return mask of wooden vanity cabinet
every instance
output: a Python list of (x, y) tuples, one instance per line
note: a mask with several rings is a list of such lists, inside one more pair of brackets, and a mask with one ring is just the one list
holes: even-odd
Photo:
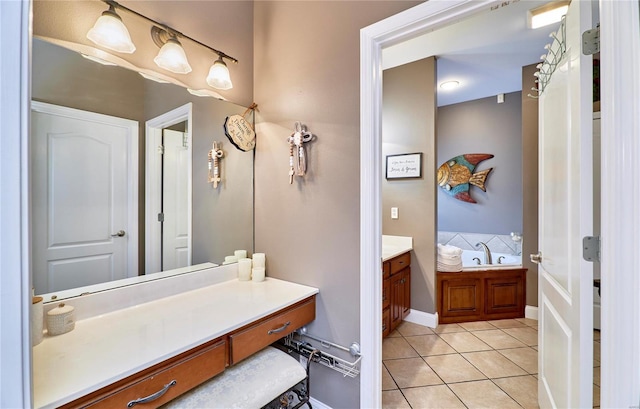
[(438, 272), (436, 281), (438, 301), (437, 308), (440, 324), (498, 319), (519, 318), (524, 317), (526, 282), (526, 269), (522, 268), (508, 269), (482, 270), (457, 272)]
[(383, 311), (382, 336), (384, 337), (394, 330), (410, 312), (411, 300), (411, 272), (410, 267), (411, 257), (410, 252), (406, 252), (387, 261), (383, 262), (383, 296), (382, 305)]
[(62, 406), (62, 408), (84, 408), (101, 409), (126, 408), (129, 402), (152, 395), (166, 388), (166, 392), (156, 399), (143, 404), (133, 405), (143, 408), (157, 408), (202, 383), (223, 372), (227, 366), (232, 365), (240, 361), (315, 319), (315, 294), (301, 301), (248, 324), (229, 333), (132, 375)]

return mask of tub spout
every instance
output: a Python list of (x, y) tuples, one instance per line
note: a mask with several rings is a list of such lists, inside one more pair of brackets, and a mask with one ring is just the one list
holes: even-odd
[(476, 244), (476, 247), (478, 247), (482, 246), (484, 253), (485, 259), (485, 263), (491, 265), (489, 264), (493, 264), (492, 262), (492, 258), (491, 253), (487, 245), (484, 242), (480, 242)]

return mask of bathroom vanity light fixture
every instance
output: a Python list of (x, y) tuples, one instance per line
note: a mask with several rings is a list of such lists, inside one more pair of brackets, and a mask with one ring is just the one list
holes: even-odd
[(230, 78), (230, 74), (227, 66), (223, 60), (222, 56), (220, 54), (219, 57), (210, 68), (208, 75), (206, 79), (207, 84), (214, 88), (222, 90), (227, 90), (232, 88), (232, 83)]
[(137, 49), (132, 41), (128, 31), (122, 20), (115, 10), (115, 4), (107, 2), (109, 9), (103, 12), (94, 25), (88, 32), (86, 37), (96, 44), (111, 50), (123, 53), (132, 53)]
[(569, 1), (557, 0), (535, 8), (528, 11), (528, 20), (530, 29), (535, 29), (559, 22), (561, 21), (562, 16), (566, 14), (569, 6)]
[[(112, 0), (101, 0), (109, 5), (109, 10), (105, 11), (87, 35), (90, 40), (101, 46), (115, 51), (131, 53), (135, 52), (135, 47), (131, 41), (129, 34), (120, 17), (114, 10), (125, 11), (141, 18), (151, 23), (151, 36), (154, 42), (160, 49), (154, 61), (158, 66), (171, 72), (181, 74), (186, 74), (192, 71), (185, 52), (180, 41), (188, 40), (214, 53), (218, 57), (210, 69), (206, 81), (209, 86), (223, 90), (232, 89), (232, 84), (228, 68), (224, 60), (226, 59), (238, 64), (238, 60), (219, 50), (215, 49), (164, 24), (158, 22)], [(120, 43), (123, 38), (128, 40), (129, 46), (115, 45)], [(120, 29), (103, 30), (102, 26), (116, 26)]]
[(192, 71), (192, 69), (187, 59), (186, 54), (181, 44), (173, 34), (168, 30), (163, 29), (156, 26), (151, 26), (151, 36), (155, 44), (161, 48), (154, 60), (154, 61), (159, 67), (178, 74), (186, 74)]
[(446, 81), (440, 84), (440, 88), (444, 90), (451, 90), (457, 88), (460, 84), (460, 82), (458, 81), (453, 80), (451, 81)]

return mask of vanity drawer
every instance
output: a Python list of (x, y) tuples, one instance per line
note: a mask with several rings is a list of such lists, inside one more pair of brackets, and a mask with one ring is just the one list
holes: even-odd
[(147, 403), (138, 403), (134, 407), (142, 409), (155, 408), (171, 400), (220, 373), (224, 371), (226, 362), (227, 351), (225, 339), (219, 339), (208, 343), (148, 369), (63, 406), (63, 408), (126, 409), (128, 403), (134, 400), (152, 395), (162, 389), (175, 380), (175, 385), (169, 387), (163, 395), (157, 399)]
[(309, 298), (288, 308), (247, 327), (243, 328), (229, 336), (230, 346), (230, 364), (232, 365), (237, 363), (249, 356), (315, 319), (315, 295)]
[(410, 266), (411, 259), (410, 252), (407, 252), (390, 260), (390, 272), (392, 275), (400, 271), (406, 267)]

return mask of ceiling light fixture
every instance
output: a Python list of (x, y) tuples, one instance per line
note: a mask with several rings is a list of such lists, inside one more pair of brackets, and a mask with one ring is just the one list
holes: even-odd
[(120, 16), (116, 13), (114, 4), (109, 3), (109, 9), (103, 12), (94, 25), (88, 32), (86, 37), (93, 42), (98, 45), (111, 50), (123, 53), (132, 53), (137, 49), (132, 41), (129, 33)]
[(560, 22), (562, 18), (567, 12), (569, 4), (569, 1), (559, 0), (558, 1), (554, 1), (528, 11), (528, 21), (530, 29), (535, 29)]
[(186, 74), (192, 71), (192, 69), (187, 59), (186, 54), (181, 44), (174, 35), (172, 35), (169, 31), (152, 25), (151, 30), (151, 36), (155, 44), (161, 47), (154, 61), (159, 67), (178, 74)]
[(446, 81), (440, 84), (440, 88), (444, 90), (451, 90), (457, 88), (460, 84), (460, 82), (458, 81), (453, 80), (451, 81)]
[(227, 66), (224, 62), (221, 55), (210, 68), (209, 73), (206, 79), (207, 84), (214, 88), (222, 90), (227, 90), (232, 88), (232, 83), (230, 78), (230, 74)]

